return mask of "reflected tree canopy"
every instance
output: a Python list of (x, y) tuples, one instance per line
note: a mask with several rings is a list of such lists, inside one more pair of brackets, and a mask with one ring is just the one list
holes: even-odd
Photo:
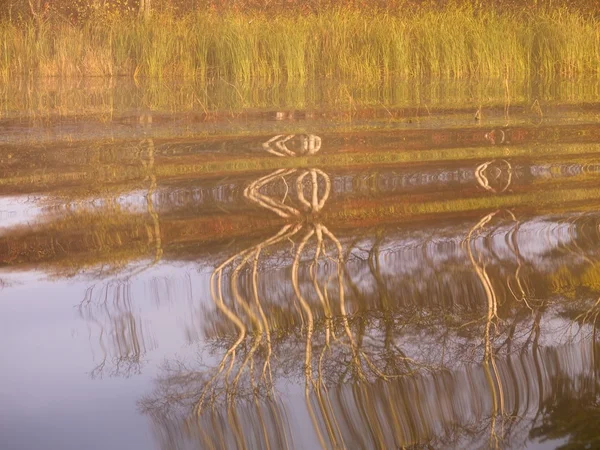
[[(325, 224), (333, 184), (327, 174), (318, 168), (297, 170), (280, 169), (250, 182), (244, 191), (245, 199), (286, 222), (272, 235), (218, 263), (210, 279), (214, 311), (207, 311), (205, 331), (211, 351), (196, 361), (171, 361), (165, 365), (154, 393), (140, 401), (141, 409), (153, 417), (165, 448), (199, 442), (208, 448), (294, 447), (300, 433), (307, 433), (324, 448), (376, 447), (523, 447), (529, 438), (555, 439), (577, 422), (587, 434), (596, 406), (593, 399), (583, 407), (591, 421), (568, 422), (562, 429), (558, 424), (569, 403), (578, 404), (578, 398), (595, 398), (597, 366), (595, 327), (598, 291), (590, 271), (597, 261), (598, 226), (597, 216), (577, 213), (566, 219), (531, 217), (502, 208), (473, 219), (466, 229), (463, 221), (428, 234), (428, 229), (377, 227), (368, 230), (335, 232)], [(505, 161), (477, 164), (474, 178), (483, 190), (496, 194), (510, 188), (513, 166)], [(300, 389), (312, 429), (302, 431), (289, 421), (290, 401), (284, 393), (290, 383)], [(276, 156), (293, 158), (299, 155), (283, 146), (295, 137), (279, 135), (265, 143), (266, 152), (281, 139)], [(578, 288), (578, 303), (566, 309), (564, 291), (570, 283)], [(300, 138), (300, 149), (311, 141), (310, 137)], [(530, 239), (544, 232), (543, 241)], [(205, 363), (216, 356), (215, 366)]]

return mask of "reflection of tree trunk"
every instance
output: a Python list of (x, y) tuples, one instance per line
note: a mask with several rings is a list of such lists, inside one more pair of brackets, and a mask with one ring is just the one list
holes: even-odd
[(296, 296), (306, 316), (307, 321), (306, 332), (305, 363), (304, 372), (305, 370), (306, 384), (306, 395), (308, 395), (310, 385), (313, 381), (312, 376), (312, 337), (314, 325), (313, 313), (308, 303), (300, 291), (298, 274), (300, 258), (304, 248), (309, 240), (315, 232), (314, 230), (310, 230), (303, 238), (298, 246), (292, 266), (292, 285)]
[[(159, 262), (162, 257), (163, 252), (160, 225), (158, 213), (154, 210), (153, 197), (157, 187), (157, 182), (154, 169), (155, 155), (155, 150), (153, 138), (141, 140), (140, 146), (142, 149), (140, 152), (140, 160), (146, 174), (145, 181), (149, 181), (148, 189), (145, 197), (146, 201), (148, 214), (152, 222), (152, 226), (147, 226), (148, 239), (150, 244), (154, 243), (155, 247), (155, 255), (153, 264)], [(142, 158), (142, 153), (145, 147), (146, 153), (146, 158)], [(151, 118), (147, 120), (151, 122)]]
[[(393, 342), (394, 321), (390, 302), (390, 298), (386, 283), (380, 271), (380, 248), (383, 237), (381, 230), (379, 230), (372, 248), (369, 253), (368, 262), (369, 267), (376, 284), (379, 293), (379, 297), (382, 302), (382, 306), (384, 327), (384, 342), (385, 354), (391, 355), (394, 353), (391, 349)], [(394, 358), (386, 358), (386, 362), (394, 362), (393, 366), (396, 367)], [(386, 371), (390, 368), (386, 366)]]
[(386, 318), (389, 316), (390, 304), (389, 295), (386, 284), (380, 271), (380, 263), (379, 259), (380, 255), (380, 248), (383, 237), (381, 230), (379, 230), (370, 252), (369, 253), (368, 262), (369, 268), (374, 279), (379, 293), (379, 297), (382, 302), (382, 308), (385, 314)]
[[(259, 256), (263, 249), (288, 239), (296, 234), (302, 226), (286, 225), (274, 236), (250, 248), (234, 255), (224, 262), (213, 271), (210, 282), (211, 296), (217, 308), (234, 324), (238, 331), (237, 339), (228, 349), (222, 358), (216, 371), (205, 385), (194, 407), (195, 414), (199, 416), (202, 412), (206, 397), (210, 395), (209, 391), (223, 373), (225, 380), (225, 392), (228, 400), (235, 397), (237, 384), (244, 370), (250, 365), (249, 373), (253, 374), (254, 368), (253, 357), (263, 339), (263, 333), (266, 331), (268, 357), (265, 361), (261, 377), (267, 384), (272, 383), (272, 376), (270, 372), (270, 328), (267, 322), (258, 297), (258, 285), (257, 266)], [(253, 272), (251, 283), (252, 296), (258, 307), (258, 315), (253, 312), (250, 304), (243, 299), (238, 287), (238, 278), (243, 268), (252, 263)], [(231, 290), (236, 306), (240, 307), (250, 319), (255, 329), (249, 330), (243, 319), (243, 315), (239, 313), (226, 304), (223, 289), (223, 272), (232, 262), (235, 267), (230, 280)], [(236, 352), (241, 346), (248, 333), (254, 330), (255, 334), (251, 348), (245, 359), (238, 367), (233, 383), (229, 384), (229, 376), (236, 362)], [(241, 258), (238, 264), (234, 263)]]
[(491, 329), (498, 318), (497, 310), (498, 300), (494, 287), (486, 270), (486, 265), (481, 254), (477, 260), (474, 255), (472, 244), (474, 234), (484, 229), (489, 223), (500, 211), (495, 211), (482, 218), (470, 231), (466, 239), (467, 251), (470, 260), (476, 273), (482, 284), (487, 300), (487, 312), (485, 325), (484, 342), (484, 355), (483, 368), (490, 390), (492, 402), (490, 433), (490, 439), (489, 444), (491, 448), (498, 448), (502, 437), (497, 434), (496, 430), (498, 417), (500, 416), (503, 425), (504, 409), (504, 390), (502, 381), (497, 366), (494, 351), (491, 333)]
[(153, 195), (157, 187), (156, 176), (154, 172), (154, 157), (155, 151), (153, 139), (148, 139), (148, 159), (147, 170), (150, 183), (147, 194), (146, 193), (147, 209), (148, 213), (152, 220), (153, 228), (151, 233), (155, 244), (155, 259), (154, 263), (158, 262), (161, 258), (163, 253), (162, 244), (160, 225), (158, 213), (155, 211), (153, 203)]

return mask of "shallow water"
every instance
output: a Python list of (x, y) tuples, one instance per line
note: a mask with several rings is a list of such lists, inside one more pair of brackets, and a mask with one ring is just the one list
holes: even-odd
[(600, 344), (596, 335), (600, 292), (600, 99), (597, 82), (566, 82), (557, 86), (525, 86), (442, 84), (391, 89), (327, 88), (245, 90), (237, 87), (139, 86), (124, 81), (98, 85), (26, 84), (6, 88), (0, 103), (0, 352), (0, 432), (4, 449), (250, 448), (595, 448), (600, 445)]

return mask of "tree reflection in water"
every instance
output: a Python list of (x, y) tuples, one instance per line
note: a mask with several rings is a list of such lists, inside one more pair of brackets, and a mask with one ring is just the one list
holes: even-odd
[[(344, 253), (341, 243), (319, 219), (319, 214), (328, 199), (331, 189), (329, 177), (320, 169), (313, 168), (306, 170), (277, 170), (251, 183), (243, 192), (247, 199), (285, 219), (294, 219), (273, 236), (231, 257), (216, 268), (211, 279), (211, 294), (216, 306), (237, 329), (237, 338), (225, 353), (217, 369), (203, 388), (195, 408), (196, 414), (201, 414), (208, 398), (212, 404), (222, 395), (228, 400), (241, 396), (240, 380), (244, 374), (252, 392), (260, 391), (258, 384), (262, 383), (263, 391), (271, 395), (273, 391), (273, 379), (271, 366), (272, 348), (272, 328), (277, 325), (277, 318), (268, 315), (272, 308), (265, 313), (264, 305), (268, 305), (268, 300), (260, 298), (258, 285), (259, 265), (261, 254), (273, 252), (273, 248), (282, 243), (291, 244), (291, 284), (305, 342), (304, 365), (305, 388), (307, 400), (312, 389), (317, 393), (323, 386), (323, 371), (327, 356), (337, 352), (332, 347), (339, 347), (339, 352), (348, 354), (350, 363), (347, 375), (354, 379), (365, 380), (374, 377), (389, 379), (404, 374), (404, 370), (400, 373), (385, 373), (360, 345), (351, 328), (344, 294)], [(301, 149), (308, 149), (308, 154), (313, 154), (320, 149), (320, 138), (309, 135), (301, 138)], [(286, 187), (281, 201), (260, 191), (279, 181)], [(283, 152), (277, 156), (296, 156), (284, 145), (294, 137), (287, 136), (278, 140), (271, 139), (267, 144), (274, 144)], [(314, 342), (316, 320), (319, 320), (323, 333), (320, 343)], [(311, 286), (301, 286), (300, 268), (307, 271)], [(394, 355), (405, 362), (405, 371), (417, 362), (400, 355)], [(240, 347), (248, 339), (250, 343), (244, 356), (239, 359)], [(255, 355), (264, 353), (264, 362), (257, 367), (255, 363)], [(318, 274), (320, 266), (324, 268), (326, 275), (322, 277)], [(225, 293), (224, 278), (227, 278), (229, 290)], [(247, 275), (247, 280), (241, 281), (242, 273)], [(229, 277), (222, 275), (228, 269)]]
[[(382, 234), (342, 241), (320, 219), (332, 189), (328, 175), (319, 169), (280, 169), (251, 182), (243, 192), (247, 200), (285, 220), (285, 224), (273, 235), (221, 262), (211, 276), (211, 296), (218, 312), (209, 316), (213, 349), (223, 354), (213, 369), (178, 361), (167, 363), (153, 393), (141, 401), (141, 409), (153, 416), (164, 448), (194, 447), (200, 442), (207, 448), (293, 448), (298, 435), (288, 416), (291, 404), (281, 397), (281, 382), (302, 383), (307, 411), (315, 438), (322, 448), (522, 447), (530, 437), (552, 436), (551, 430), (560, 430), (561, 410), (556, 410), (556, 394), (567, 407), (572, 398), (582, 398), (597, 391), (596, 299), (586, 294), (583, 312), (576, 321), (566, 320), (556, 293), (535, 291), (536, 268), (522, 256), (522, 221), (509, 209), (484, 214), (464, 235), (458, 260), (469, 265), (454, 268), (447, 287), (470, 296), (453, 305), (435, 304), (436, 300), (423, 297), (423, 305), (413, 302), (435, 282), (401, 267), (393, 276), (381, 272)], [(321, 149), (321, 140), (311, 135), (270, 138), (262, 148), (279, 157), (311, 156)], [(504, 193), (511, 185), (511, 164), (491, 161), (476, 167), (476, 182), (492, 194)], [(430, 277), (441, 277), (435, 262), (426, 259)], [(396, 283), (400, 277), (412, 292), (406, 299)], [(370, 273), (356, 273), (351, 267), (365, 261)], [(375, 287), (377, 305), (364, 293)], [(553, 390), (558, 380), (571, 388)]]
[(597, 376), (597, 370), (591, 374), (583, 374), (574, 379), (563, 378), (557, 377), (551, 380), (555, 395), (543, 401), (540, 408), (540, 417), (530, 432), (530, 437), (539, 438), (543, 441), (551, 439), (562, 439), (567, 438), (565, 442), (556, 448), (563, 450), (572, 450), (584, 448), (600, 448), (600, 437), (597, 432), (600, 421), (600, 381)]
[(127, 377), (140, 374), (144, 365), (144, 358), (147, 352), (153, 350), (156, 346), (135, 308), (132, 299), (129, 281), (118, 281), (113, 283), (108, 283), (98, 288), (94, 286), (87, 289), (84, 299), (79, 306), (79, 315), (90, 325), (90, 338), (94, 335), (101, 353), (97, 364), (92, 370), (90, 374), (92, 378), (101, 378), (106, 375)]

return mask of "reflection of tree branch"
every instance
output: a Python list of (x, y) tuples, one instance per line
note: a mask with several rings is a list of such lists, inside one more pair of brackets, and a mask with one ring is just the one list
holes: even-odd
[(600, 297), (594, 304), (594, 305), (579, 315), (575, 317), (574, 321), (581, 324), (580, 326), (586, 325), (591, 316), (592, 320), (590, 322), (593, 327), (595, 328), (597, 321), (598, 317), (600, 314)]
[[(497, 313), (497, 299), (494, 288), (482, 262), (475, 259), (473, 252), (472, 244), (473, 234), (486, 226), (499, 211), (496, 211), (485, 216), (471, 229), (466, 239), (468, 256), (483, 287), (486, 295), (488, 306), (486, 333), (486, 343), (489, 339), (489, 328), (493, 320), (498, 318)], [(486, 360), (489, 356), (489, 352), (486, 344)]]
[[(329, 178), (325, 173), (318, 169), (309, 169), (308, 171), (304, 171), (297, 179), (297, 190), (298, 200), (310, 211), (317, 213), (322, 209), (329, 196), (331, 188), (331, 183)], [(303, 183), (304, 179), (309, 173), (311, 176), (311, 200), (310, 204), (305, 198), (304, 193), (304, 187)], [(319, 199), (318, 190), (319, 185), (318, 180), (318, 176), (320, 176), (324, 179), (325, 185), (325, 191), (321, 199)]]
[(311, 134), (307, 135), (298, 135), (298, 140), (300, 141), (300, 147), (297, 151), (293, 151), (288, 148), (288, 142), (292, 141), (297, 135), (292, 134), (287, 136), (281, 135), (277, 135), (262, 144), (264, 150), (276, 156), (284, 157), (289, 156), (313, 155), (320, 151), (321, 147), (321, 137)]
[[(237, 294), (236, 300), (247, 313), (251, 311), (247, 304), (242, 300), (237, 292), (237, 276), (242, 268), (253, 257), (257, 258), (262, 249), (287, 239), (299, 232), (300, 226), (285, 225), (276, 235), (258, 244), (231, 257), (215, 269), (210, 279), (211, 295), (217, 307), (238, 329), (238, 335), (236, 340), (225, 353), (214, 375), (206, 384), (195, 407), (196, 413), (201, 413), (205, 398), (214, 381), (222, 374), (225, 369), (228, 359), (230, 359), (230, 365), (225, 377), (226, 384), (236, 359), (236, 350), (243, 342), (247, 334), (247, 327), (241, 319), (224, 301), (222, 286), (222, 272), (231, 263), (241, 257), (242, 263), (235, 270), (231, 280), (232, 286)], [(234, 391), (244, 367), (251, 358), (247, 358), (236, 376), (233, 386)], [(255, 325), (259, 326), (258, 340), (262, 335), (262, 326), (253, 313), (251, 316)], [(254, 345), (251, 357), (261, 341), (257, 340)], [(268, 359), (264, 366), (265, 368), (269, 366)], [(257, 280), (253, 276), (253, 283)]]
[(244, 196), (260, 206), (273, 212), (279, 216), (286, 219), (299, 216), (300, 212), (295, 208), (284, 204), (287, 197), (287, 182), (286, 185), (286, 194), (282, 201), (274, 200), (267, 196), (260, 193), (260, 189), (271, 182), (280, 178), (285, 182), (285, 176), (295, 173), (297, 169), (291, 169), (287, 170), (283, 169), (279, 169), (274, 172), (251, 183), (244, 191)]
[[(291, 268), (291, 282), (295, 298), (298, 302), (305, 335), (304, 362), (305, 393), (308, 403), (311, 391), (316, 393), (319, 407), (323, 411), (326, 407), (321, 396), (322, 389), (326, 389), (323, 377), (323, 366), (328, 354), (332, 354), (334, 342), (342, 351), (345, 347), (350, 350), (351, 358), (350, 371), (361, 380), (367, 380), (366, 370), (375, 377), (388, 380), (403, 374), (399, 373), (388, 374), (378, 368), (376, 363), (362, 350), (351, 329), (346, 303), (344, 281), (345, 265), (344, 250), (341, 243), (326, 226), (320, 223), (286, 225), (274, 236), (229, 258), (216, 268), (211, 277), (211, 294), (217, 308), (237, 329), (237, 337), (225, 352), (213, 375), (206, 381), (194, 408), (196, 414), (200, 415), (210, 390), (212, 399), (219, 393), (213, 389), (222, 382), (227, 403), (235, 396), (242, 376), (246, 372), (253, 392), (258, 390), (257, 380), (272, 387), (270, 360), (272, 353), (271, 324), (272, 318), (267, 315), (258, 291), (259, 274), (258, 269), (259, 260), (263, 250), (296, 236), (302, 228), (306, 230), (295, 246)], [(320, 169), (313, 168), (301, 171), (296, 177), (297, 169), (283, 169), (277, 170), (250, 183), (243, 193), (247, 199), (285, 219), (300, 217), (300, 209), (285, 203), (293, 199), (285, 177), (296, 176), (294, 197), (307, 212), (315, 214), (322, 210), (331, 192), (330, 178)], [(318, 311), (300, 287), (300, 267), (305, 255), (311, 254), (308, 273), (313, 292), (318, 300)], [(296, 156), (286, 145), (294, 136), (276, 136), (263, 145), (271, 153), (278, 152), (280, 156)], [(324, 315), (324, 344), (315, 362), (313, 357), (315, 318), (317, 312)], [(335, 336), (331, 296), (336, 296), (345, 338)], [(310, 136), (302, 141), (301, 154), (312, 154), (320, 150), (320, 140)], [(336, 273), (319, 281), (318, 270), (321, 260), (330, 261), (336, 264)], [(281, 201), (262, 192), (266, 188), (282, 181), (286, 192)], [(254, 359), (262, 345), (266, 347), (265, 358), (259, 380), (254, 377), (255, 365)], [(239, 289), (241, 275), (247, 268), (250, 272), (250, 295), (247, 300)], [(229, 279), (231, 297), (229, 303), (225, 299), (223, 288), (223, 274), (226, 267), (232, 267)], [(333, 437), (336, 426), (325, 413), (327, 434)], [(399, 356), (408, 367), (417, 362), (403, 355)], [(330, 257), (327, 251), (328, 243), (333, 244), (336, 256)], [(246, 349), (244, 358), (237, 362), (237, 351), (242, 348)], [(335, 280), (334, 290), (330, 290), (329, 285)], [(244, 345), (251, 333), (248, 346)], [(308, 187), (309, 196), (304, 196)], [(317, 378), (313, 369), (315, 365)]]
[[(513, 172), (512, 165), (506, 160), (502, 159), (501, 162), (505, 164), (506, 168), (507, 179), (503, 188), (497, 189), (491, 186), (490, 183), (487, 172), (490, 167), (497, 160), (492, 160), (481, 164), (476, 168), (474, 174), (478, 184), (486, 190), (495, 193), (502, 193), (506, 191), (510, 186), (512, 182), (512, 178)], [(497, 181), (504, 172), (502, 169), (498, 168), (496, 169), (500, 172), (496, 174), (496, 179)]]
[(522, 280), (520, 275), (522, 268), (522, 260), (517, 240), (518, 232), (520, 228), (520, 223), (512, 213), (510, 213), (515, 223), (515, 225), (510, 232), (510, 242), (512, 245), (512, 250), (515, 255), (517, 262), (517, 268), (515, 272), (514, 278), (521, 295), (518, 295), (513, 289), (511, 279), (507, 280), (507, 286), (516, 301), (523, 301), (529, 310), (533, 313), (533, 307), (529, 304), (528, 299), (530, 296), (530, 290), (526, 284)]
[[(85, 297), (79, 306), (79, 314), (89, 323), (95, 324), (99, 328), (98, 339), (98, 345), (102, 352), (102, 359), (91, 372), (92, 378), (102, 377), (110, 367), (110, 376), (129, 376), (141, 373), (143, 362), (143, 357), (148, 350), (148, 343), (141, 323), (134, 313), (129, 283), (120, 283), (115, 284), (107, 284), (96, 294), (93, 287), (87, 290)], [(102, 318), (108, 319), (104, 322)]]
[[(155, 157), (155, 151), (154, 142), (152, 138), (141, 140), (140, 146), (139, 158), (146, 175), (144, 182), (148, 181), (149, 185), (145, 196), (148, 215), (149, 215), (152, 222), (152, 226), (146, 226), (148, 237), (148, 245), (154, 244), (155, 249), (153, 261), (149, 264), (141, 267), (128, 275), (128, 278), (132, 278), (157, 264), (161, 260), (163, 253), (159, 216), (154, 207), (153, 196), (157, 187), (157, 182), (154, 169)], [(146, 158), (141, 158), (145, 146), (146, 152)]]
[[(497, 435), (496, 428), (497, 415), (505, 416), (504, 402), (504, 390), (494, 354), (491, 335), (491, 327), (498, 319), (498, 298), (481, 256), (477, 259), (475, 258), (472, 244), (473, 236), (476, 232), (481, 232), (500, 211), (496, 211), (483, 217), (468, 233), (466, 241), (467, 252), (472, 265), (484, 289), (487, 301), (487, 313), (485, 322), (484, 341), (484, 357), (483, 366), (492, 396), (492, 422), (490, 428), (490, 445), (495, 448), (499, 447), (501, 438)], [(518, 253), (518, 248), (513, 240), (514, 245), (513, 250), (517, 256), (518, 266), (515, 276), (519, 281), (520, 259)], [(516, 223), (518, 228), (518, 222), (512, 212), (507, 212)], [(524, 303), (529, 307), (525, 299), (525, 293), (522, 289)], [(509, 281), (506, 281), (511, 291)]]

